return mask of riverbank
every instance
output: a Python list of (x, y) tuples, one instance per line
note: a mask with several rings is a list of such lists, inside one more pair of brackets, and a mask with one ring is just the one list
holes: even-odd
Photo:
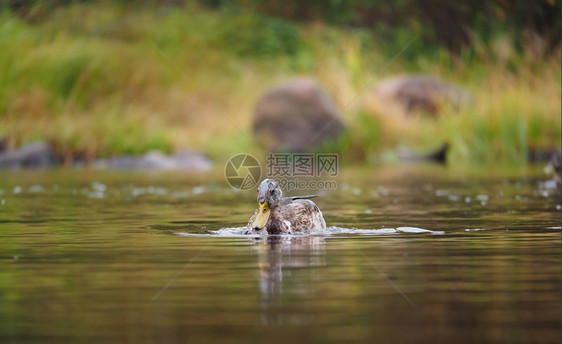
[[(118, 154), (142, 154), (155, 149), (167, 153), (190, 148), (202, 150), (216, 160), (223, 160), (238, 152), (258, 153), (262, 150), (253, 139), (251, 125), (255, 102), (268, 87), (299, 75), (311, 76), (324, 87), (340, 109), (347, 109), (340, 115), (350, 132), (329, 148), (355, 161), (372, 161), (371, 157), (404, 145), (423, 151), (446, 142), (450, 143), (449, 161), (454, 164), (473, 163), (526, 163), (529, 149), (560, 147), (560, 52), (543, 59), (540, 48), (541, 38), (536, 36), (520, 54), (506, 36), (498, 35), (493, 44), (472, 47), (459, 55), (451, 55), (443, 48), (426, 49), (413, 32), (397, 35), (406, 52), (393, 51), (383, 37), (362, 29), (332, 27), (321, 23), (300, 24), (243, 11), (235, 12), (217, 11), (195, 6), (178, 7), (128, 6), (111, 2), (96, 4), (76, 4), (44, 12), (40, 7), (24, 16), (4, 11), (0, 18), (0, 68), (8, 72), (0, 74), (0, 134), (11, 148), (37, 140), (49, 141), (65, 160), (81, 155), (88, 162)], [(420, 73), (432, 75), (454, 83), (469, 91), (475, 101), (465, 106), (447, 111), (438, 117), (388, 118), (364, 106), (363, 99), (379, 81), (403, 73)]]

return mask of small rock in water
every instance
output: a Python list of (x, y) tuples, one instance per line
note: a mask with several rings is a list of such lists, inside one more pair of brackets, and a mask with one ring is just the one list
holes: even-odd
[(558, 185), (556, 181), (552, 180), (548, 180), (544, 182), (543, 181), (542, 186), (545, 188), (550, 189), (554, 189), (558, 188)]
[(189, 198), (189, 194), (188, 192), (184, 192), (176, 191), (172, 193), (172, 197), (177, 198)]
[(33, 185), (29, 187), (28, 188), (27, 192), (30, 193), (34, 193), (43, 192), (44, 190), (44, 188), (40, 185)]
[(137, 196), (146, 194), (146, 189), (144, 188), (139, 187), (135, 187), (132, 191), (132, 196), (135, 197)]
[(171, 155), (167, 155), (157, 150), (152, 150), (141, 156), (135, 156), (127, 155), (114, 157), (109, 163), (100, 161), (96, 165), (100, 168), (104, 168), (108, 166), (115, 169), (139, 169), (162, 170), (175, 170), (198, 171), (205, 171), (210, 170), (213, 166), (213, 162), (204, 153), (193, 150), (185, 150), (179, 151)]
[(546, 190), (540, 190), (539, 193), (541, 196), (547, 198), (545, 197), (549, 197), (549, 192)]
[(378, 186), (377, 189), (377, 190), (381, 195), (386, 196), (389, 194), (388, 190), (382, 186)]
[(87, 194), (88, 199), (89, 198), (96, 198), (100, 199), (104, 198), (104, 193), (99, 191), (94, 191)]
[(19, 169), (23, 168), (44, 167), (54, 166), (60, 162), (60, 160), (53, 148), (47, 143), (42, 141), (26, 144), (14, 150), (7, 150), (0, 152), (0, 168), (12, 168)]
[(154, 190), (154, 194), (161, 196), (166, 195), (168, 192), (168, 190), (162, 187), (156, 187)]
[(205, 192), (205, 187), (203, 186), (197, 186), (193, 188), (192, 193), (195, 195), (197, 195)]
[(486, 201), (490, 198), (488, 196), (483, 194), (480, 194), (476, 196), (476, 199), (480, 201)]
[(95, 182), (96, 181), (92, 182), (91, 187), (94, 190), (98, 192), (105, 192), (106, 189), (106, 185), (102, 184), (103, 183)]
[(449, 195), (448, 198), (449, 200), (454, 201), (459, 201), (460, 197), (456, 195)]

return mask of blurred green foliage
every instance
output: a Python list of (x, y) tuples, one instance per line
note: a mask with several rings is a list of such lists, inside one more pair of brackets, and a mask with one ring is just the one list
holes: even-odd
[(216, 29), (218, 33), (216, 38), (223, 49), (231, 51), (236, 55), (242, 57), (262, 58), (267, 57), (285, 55), (291, 56), (296, 54), (302, 44), (299, 31), (297, 26), (289, 22), (281, 20), (268, 18), (244, 12), (236, 16), (232, 22), (226, 22), (222, 21)]
[[(277, 17), (294, 22), (316, 22), (347, 27), (362, 27), (377, 33), (378, 38), (386, 42), (385, 46), (396, 47), (405, 45), (397, 31), (408, 31), (408, 36), (415, 34), (420, 36), (420, 41), (427, 46), (443, 46), (455, 53), (461, 53), (463, 48), (475, 44), (477, 40), (482, 40), (487, 44), (491, 44), (498, 33), (507, 33), (520, 53), (525, 49), (526, 35), (535, 34), (546, 38), (545, 54), (557, 48), (561, 37), (561, 2), (556, 0), (538, 0), (534, 1), (520, 0), (507, 1), (499, 0), (464, 0), (460, 1), (430, 0), (426, 1), (410, 0), (387, 1), (383, 0), (312, 0), (308, 1), (292, 0), (200, 0), (196, 1), (178, 0), (150, 0), (122, 1), (114, 0), (113, 3), (126, 4), (130, 6), (149, 6), (183, 7), (195, 3), (216, 10), (227, 12), (237, 17), (236, 26), (239, 30), (221, 27), (217, 28), (226, 41), (231, 43), (236, 52), (242, 53), (250, 51), (256, 55), (275, 53), (282, 51), (290, 54), (299, 40), (297, 31), (286, 21), (272, 19)], [(31, 13), (38, 17), (56, 7), (91, 1), (83, 0), (5, 0), (4, 5), (21, 13)], [(255, 44), (258, 38), (266, 39), (267, 45)], [(251, 35), (247, 40), (245, 34)]]
[[(420, 72), (441, 77), (461, 85), (473, 94), (477, 102), (431, 121), (419, 118), (392, 124), (375, 112), (360, 106), (360, 99), (341, 114), (348, 131), (323, 149), (340, 152), (348, 161), (365, 161), (376, 152), (402, 144), (430, 149), (447, 140), (451, 145), (451, 158), (455, 161), (494, 163), (500, 160), (524, 164), (529, 147), (551, 147), (560, 145), (560, 1), (460, 1), (315, 1), (202, 0), (198, 2), (174, 1), (39, 1), (9, 0), (0, 8), (0, 133), (13, 147), (34, 139), (50, 140), (65, 154), (84, 154), (92, 157), (117, 153), (140, 153), (150, 149), (169, 151), (185, 147), (200, 147), (217, 159), (236, 151), (254, 152), (259, 149), (252, 140), (248, 140), (220, 114), (225, 114), (250, 137), (251, 117), (257, 97), (269, 86), (300, 74), (310, 75), (326, 88), (339, 106), (344, 107), (372, 81), (402, 72)], [(403, 54), (390, 62), (407, 46)]]
[[(381, 39), (395, 41), (400, 47), (405, 43), (400, 40), (396, 41), (396, 29), (407, 29), (412, 33), (418, 34), (425, 44), (444, 46), (458, 54), (462, 48), (474, 44), (474, 34), (478, 35), (491, 44), (493, 36), (499, 32), (508, 32), (520, 51), (524, 48), (524, 32), (529, 31), (548, 38), (548, 49), (555, 49), (560, 40), (561, 27), (560, 22), (560, 1), (552, 0), (539, 0), (535, 1), (519, 0), (508, 1), (496, 0), (466, 0), (462, 1), (430, 0), (425, 1), (409, 0), (386, 1), (382, 0), (314, 0), (310, 1), (288, 0), (236, 0), (235, 3), (244, 8), (287, 19), (305, 22), (315, 21), (352, 27), (364, 27), (377, 33)], [(202, 2), (215, 7), (224, 6), (232, 1), (203, 0)]]
[(380, 121), (374, 116), (364, 111), (360, 111), (354, 114), (352, 121), (348, 122), (348, 126), (340, 136), (333, 140), (325, 142), (320, 149), (321, 152), (330, 153), (338, 153), (344, 163), (363, 162), (368, 161), (377, 151), (381, 146), (381, 139), (382, 127)]

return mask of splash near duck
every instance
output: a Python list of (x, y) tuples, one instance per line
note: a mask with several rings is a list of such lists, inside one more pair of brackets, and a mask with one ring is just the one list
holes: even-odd
[(283, 197), (281, 188), (275, 180), (269, 179), (265, 179), (260, 184), (257, 191), (258, 208), (248, 222), (248, 229), (257, 231), (265, 228), (269, 234), (307, 233), (317, 231), (324, 231), (327, 227), (321, 211), (315, 203), (309, 199), (316, 197), (316, 195), (287, 197)]

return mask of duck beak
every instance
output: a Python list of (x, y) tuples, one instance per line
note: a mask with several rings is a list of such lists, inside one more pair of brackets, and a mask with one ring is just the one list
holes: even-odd
[(259, 230), (264, 228), (266, 225), (270, 216), (270, 210), (269, 206), (267, 202), (259, 202), (258, 205), (258, 213), (255, 219), (252, 224), (252, 228), (255, 230)]

